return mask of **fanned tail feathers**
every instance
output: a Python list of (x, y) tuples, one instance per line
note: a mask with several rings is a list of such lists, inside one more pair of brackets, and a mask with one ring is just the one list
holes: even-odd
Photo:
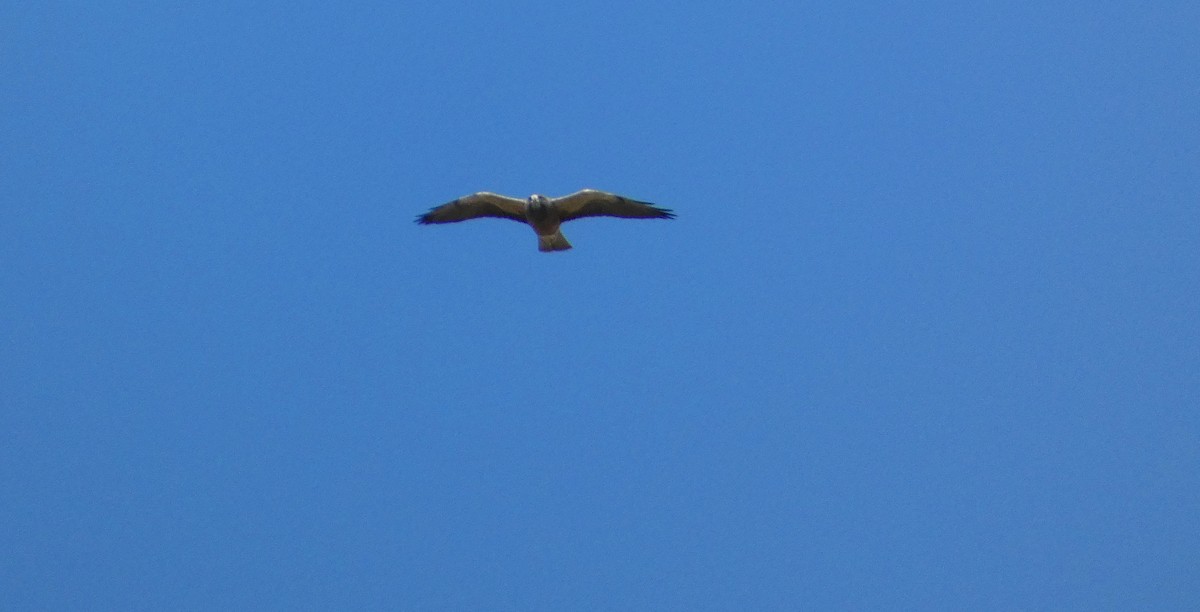
[(564, 251), (572, 248), (572, 246), (560, 231), (550, 235), (539, 235), (539, 251), (543, 252)]

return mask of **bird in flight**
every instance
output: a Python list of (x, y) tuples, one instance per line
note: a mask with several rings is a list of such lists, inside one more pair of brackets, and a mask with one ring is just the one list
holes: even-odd
[(563, 251), (573, 247), (561, 233), (560, 226), (563, 222), (585, 217), (604, 216), (627, 218), (654, 218), (671, 219), (676, 217), (671, 210), (657, 207), (647, 202), (637, 201), (603, 191), (585, 189), (566, 196), (553, 198), (535, 194), (524, 200), (487, 192), (477, 192), (436, 207), (417, 217), (417, 224), (453, 223), (481, 217), (491, 217), (515, 220), (530, 225), (538, 236), (538, 247), (541, 252)]

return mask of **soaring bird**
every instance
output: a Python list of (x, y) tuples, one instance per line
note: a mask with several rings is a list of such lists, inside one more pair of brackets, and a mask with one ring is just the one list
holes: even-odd
[(538, 237), (538, 249), (543, 252), (561, 251), (573, 248), (560, 231), (560, 223), (584, 217), (605, 216), (628, 218), (655, 218), (672, 219), (675, 215), (671, 210), (657, 207), (650, 203), (630, 199), (611, 193), (590, 189), (586, 189), (554, 199), (536, 193), (523, 200), (488, 192), (477, 192), (436, 207), (417, 217), (417, 224), (449, 223), (484, 217), (494, 217), (514, 220), (531, 225)]

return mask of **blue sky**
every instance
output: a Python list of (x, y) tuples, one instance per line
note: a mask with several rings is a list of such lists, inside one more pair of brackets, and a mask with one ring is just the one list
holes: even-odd
[[(10, 3), (0, 8), (0, 507), (0, 592), (4, 609), (947, 609), (1195, 609), (1200, 603), (1200, 213), (1200, 10), (1194, 2), (530, 3)], [(558, 195), (584, 187), (612, 190), (676, 210), (675, 222), (589, 219), (566, 226), (574, 251), (542, 255), (530, 230), (501, 220), (421, 228), (411, 220), (429, 207), (477, 190)]]

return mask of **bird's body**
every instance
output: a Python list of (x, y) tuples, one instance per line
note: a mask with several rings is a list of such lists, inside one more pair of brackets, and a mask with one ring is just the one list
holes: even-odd
[(535, 194), (524, 200), (487, 192), (475, 193), (434, 208), (417, 218), (419, 224), (449, 223), (484, 217), (504, 218), (526, 223), (533, 228), (539, 239), (539, 250), (545, 252), (566, 250), (572, 247), (559, 229), (563, 222), (590, 216), (608, 216), (628, 218), (674, 218), (673, 212), (647, 203), (596, 190), (586, 189), (563, 197), (553, 198)]

